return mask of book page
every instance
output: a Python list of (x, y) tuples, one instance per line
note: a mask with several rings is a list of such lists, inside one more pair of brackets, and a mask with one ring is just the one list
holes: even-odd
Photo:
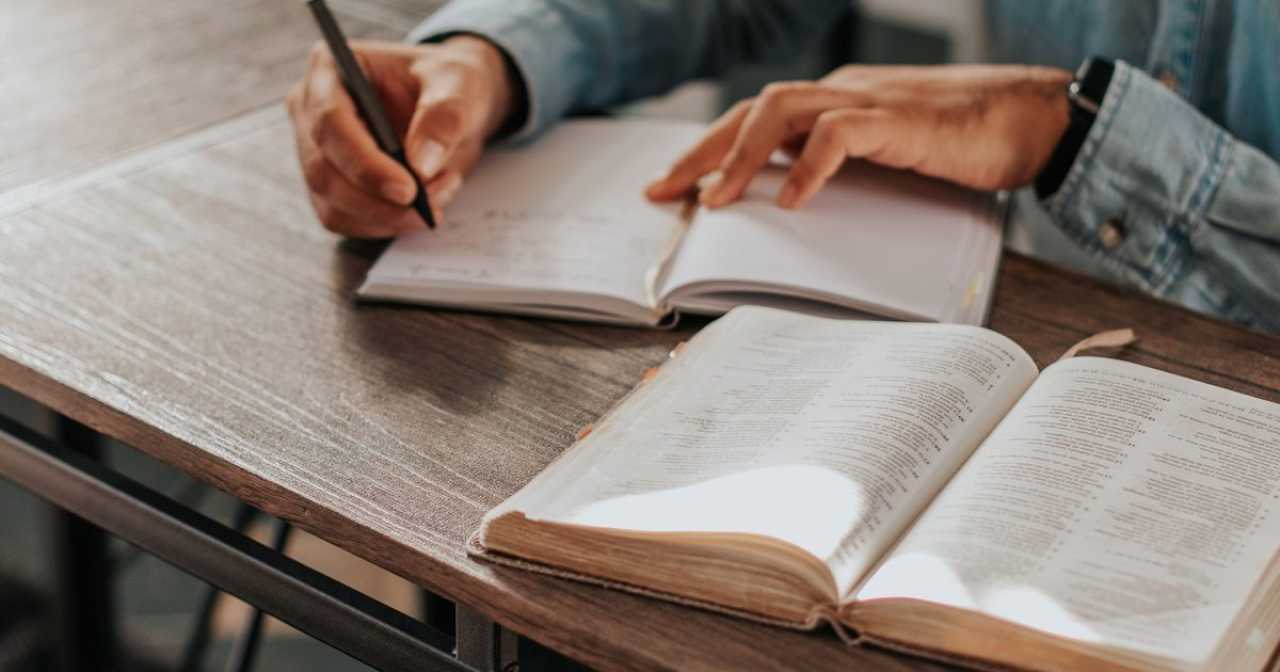
[(435, 230), (421, 230), (398, 238), (370, 271), (369, 283), (447, 288), (501, 288), (509, 294), (476, 294), (491, 302), (511, 301), (541, 293), (593, 293), (652, 307), (645, 276), (649, 269), (660, 262), (675, 237), (683, 230), (678, 204), (656, 205), (646, 200), (642, 192), (646, 183), (670, 164), (706, 130), (697, 123), (625, 120), (581, 120), (564, 122), (528, 146), (488, 150), (444, 214), (444, 222)]
[(886, 317), (930, 321), (980, 324), (984, 321), (1002, 238), (1002, 228), (992, 196), (901, 171), (855, 163), (845, 167), (803, 208), (785, 211), (774, 204), (775, 195), (785, 177), (785, 170), (776, 166), (757, 175), (742, 201), (717, 210), (700, 209), (661, 289), (673, 305), (701, 313), (708, 294), (718, 295), (731, 306), (748, 292), (781, 294), (817, 300)]
[(649, 532), (714, 532), (764, 535), (794, 544), (830, 565), (841, 594), (883, 552), (1034, 379), (1036, 367), (1025, 353), (1002, 335), (974, 327), (831, 320), (757, 307), (739, 308), (701, 332), (683, 353), (617, 409), (581, 443), (518, 494), (510, 506), (537, 520)]
[(1280, 543), (1280, 406), (1148, 368), (1115, 360), (1079, 357), (1048, 367), (1019, 403), (932, 504), (894, 552), (858, 592), (857, 599), (912, 597), (976, 610), (1070, 638), (1197, 662), (1209, 656)]

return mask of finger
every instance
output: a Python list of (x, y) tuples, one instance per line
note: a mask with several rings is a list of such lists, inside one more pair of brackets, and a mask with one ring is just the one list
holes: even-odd
[(304, 178), (311, 194), (313, 204), (322, 223), (329, 230), (352, 237), (373, 238), (393, 236), (422, 226), (421, 220), (411, 209), (370, 195), (352, 183), (330, 163), (306, 132), (295, 126), (295, 140)]
[[(335, 209), (357, 220), (357, 225), (362, 228), (379, 229), (384, 228), (390, 223), (396, 223), (397, 233), (404, 227), (417, 228), (425, 225), (411, 208), (386, 201), (369, 195), (331, 166), (328, 167), (332, 174), (326, 178), (326, 189), (316, 193), (323, 197)], [(405, 215), (415, 215), (406, 219)]]
[(421, 92), (406, 135), (406, 154), (422, 182), (429, 181), (449, 163), (461, 144), (465, 142), (482, 142), (485, 117), (483, 89), (480, 71), (468, 64), (448, 60), (425, 62), (415, 66), (414, 73), (421, 85)]
[(461, 143), (456, 151), (452, 154), (450, 162), (433, 177), (426, 185), (431, 202), (434, 207), (443, 207), (449, 203), (455, 198), (463, 183), (464, 177), (470, 170), (479, 157), (484, 145), (478, 141)]
[(662, 177), (650, 183), (645, 190), (646, 197), (656, 201), (666, 201), (679, 198), (691, 191), (701, 177), (717, 169), (731, 147), (741, 125), (750, 110), (754, 99), (746, 99), (736, 104), (712, 124), (707, 133), (695, 146), (680, 157)]
[(427, 184), (429, 199), (433, 207), (443, 207), (452, 201), (461, 187), (463, 181), (462, 174), (452, 169), (443, 170)]
[(407, 210), (401, 219), (390, 221), (371, 221), (363, 216), (341, 211), (330, 205), (323, 197), (312, 195), (312, 205), (323, 222), (325, 228), (344, 237), (351, 238), (374, 239), (392, 238), (422, 228), (422, 219), (413, 210)]
[(809, 200), (837, 171), (847, 158), (874, 158), (885, 150), (893, 140), (893, 118), (883, 110), (867, 110), (853, 109), (826, 112), (818, 117), (801, 154), (791, 167), (777, 200), (778, 205), (785, 208), (799, 207)]
[(397, 162), (380, 149), (359, 115), (353, 102), (343, 87), (330, 59), (320, 59), (307, 74), (303, 104), (303, 115), (313, 141), (329, 162), (339, 170), (347, 180), (369, 193), (391, 202), (406, 205), (411, 202), (416, 189), (414, 176)]
[(348, 238), (369, 239), (380, 239), (391, 238), (423, 227), (421, 218), (411, 210), (406, 210), (400, 219), (385, 221), (373, 221), (361, 215), (344, 212), (333, 207), (323, 196), (311, 194), (313, 206), (325, 228), (330, 231)]
[(699, 200), (708, 207), (719, 207), (739, 198), (755, 175), (767, 164), (772, 153), (789, 138), (809, 131), (820, 113), (833, 109), (864, 105), (866, 96), (859, 92), (834, 89), (818, 84), (803, 82), (772, 84), (766, 87), (757, 102), (744, 120), (732, 147), (720, 166), (720, 178), (703, 191)]

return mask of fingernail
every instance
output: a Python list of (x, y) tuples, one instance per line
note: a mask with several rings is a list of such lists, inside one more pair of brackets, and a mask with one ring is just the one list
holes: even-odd
[(416, 185), (412, 185), (404, 182), (387, 182), (382, 185), (381, 191), (383, 196), (392, 202), (403, 205), (409, 204), (412, 200), (416, 193)]
[(421, 144), (418, 151), (417, 168), (420, 176), (425, 179), (431, 177), (442, 167), (445, 150), (444, 146), (436, 141), (428, 139)]
[(450, 171), (440, 178), (436, 187), (436, 192), (433, 196), (433, 205), (437, 204), (442, 205), (446, 204), (452, 200), (462, 183), (462, 178), (458, 173)]
[(799, 187), (793, 182), (788, 179), (784, 184), (777, 198), (777, 203), (780, 207), (787, 208), (793, 207), (799, 196)]

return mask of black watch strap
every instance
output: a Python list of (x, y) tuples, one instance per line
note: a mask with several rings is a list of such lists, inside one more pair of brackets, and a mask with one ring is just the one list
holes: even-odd
[(1042, 199), (1050, 197), (1061, 187), (1094, 123), (1114, 73), (1114, 63), (1100, 58), (1089, 58), (1082, 64), (1068, 88), (1068, 96), (1070, 107), (1070, 119), (1066, 130), (1034, 184), (1037, 196)]

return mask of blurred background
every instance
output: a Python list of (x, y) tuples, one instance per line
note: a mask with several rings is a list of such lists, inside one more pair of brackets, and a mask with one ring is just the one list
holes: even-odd
[[(666, 96), (629, 107), (622, 113), (709, 121), (736, 99), (756, 93), (765, 82), (781, 79), (816, 78), (838, 64), (855, 61), (877, 63), (932, 63), (981, 60), (985, 43), (981, 3), (976, 0), (864, 0), (826, 36), (816, 36), (810, 52), (785, 65), (741, 68), (720, 81), (691, 83)], [(5, 480), (0, 484), (0, 571), (0, 672), (54, 669), (56, 648), (49, 605), (54, 583), (48, 527), (54, 513), (47, 505)], [(207, 585), (118, 541), (111, 553), (119, 631), (130, 670), (180, 670)], [(407, 613), (417, 613), (419, 595), (410, 584), (298, 530), (287, 548), (291, 556)], [(0, 36), (69, 44), (115, 10), (115, 3), (48, 2), (37, 5), (33, 2), (15, 12), (0, 1)], [(113, 444), (106, 453), (110, 466), (229, 525), (237, 509), (237, 501), (127, 447)], [(256, 669), (355, 670), (367, 669), (339, 653), (276, 622), (268, 622)], [(334, 7), (375, 24), (400, 27), (426, 16), (442, 3), (425, 0), (333, 0)], [(213, 608), (208, 649), (200, 669), (222, 670), (248, 609), (236, 600), (221, 596)], [(49, 417), (37, 408), (0, 387), (0, 412), (39, 430), (48, 430)], [(54, 11), (83, 14), (53, 25), (66, 25), (66, 34), (22, 34), (32, 14)], [(265, 515), (250, 530), (260, 539), (266, 539), (271, 524)], [(301, 2), (287, 17), (311, 30)], [(193, 0), (170, 0), (168, 7), (180, 4), (208, 7), (224, 5)], [(50, 72), (46, 78), (67, 74), (70, 81), (94, 74)], [(294, 78), (302, 73), (302, 55), (294, 59)], [(0, 54), (0, 83), (4, 82), (4, 54)], [(206, 21), (217, 21), (216, 12), (204, 11)]]

